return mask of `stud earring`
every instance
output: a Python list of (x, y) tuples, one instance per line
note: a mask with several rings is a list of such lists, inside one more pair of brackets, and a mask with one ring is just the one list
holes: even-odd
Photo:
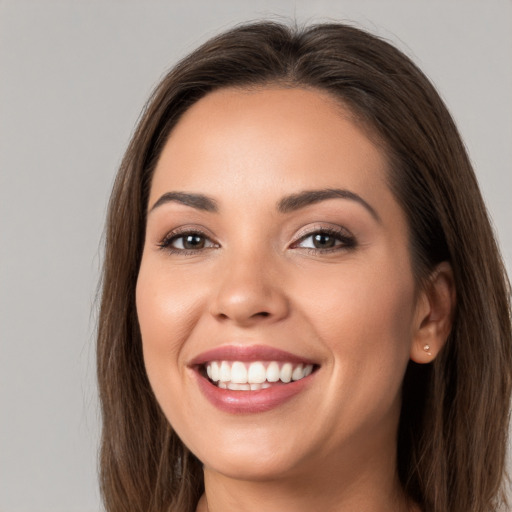
[(429, 356), (432, 355), (430, 351), (430, 345), (426, 344), (427, 345), (424, 345), (423, 349)]

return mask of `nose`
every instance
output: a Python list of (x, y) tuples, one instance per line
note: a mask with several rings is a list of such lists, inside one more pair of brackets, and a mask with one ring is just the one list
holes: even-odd
[(230, 321), (241, 327), (248, 327), (262, 322), (269, 323), (276, 322), (287, 317), (289, 313), (289, 301), (285, 293), (283, 276), (267, 258), (251, 258), (240, 255), (229, 262), (225, 261), (225, 267), (218, 277), (218, 285), (211, 304), (211, 312), (216, 319), (226, 322)]

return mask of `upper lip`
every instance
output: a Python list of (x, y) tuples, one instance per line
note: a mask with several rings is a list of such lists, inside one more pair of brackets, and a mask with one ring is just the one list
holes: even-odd
[(195, 357), (190, 361), (189, 366), (203, 365), (212, 361), (240, 361), (244, 362), (263, 361), (279, 361), (295, 363), (312, 364), (317, 364), (316, 362), (307, 358), (285, 351), (272, 347), (264, 345), (224, 345), (204, 352)]

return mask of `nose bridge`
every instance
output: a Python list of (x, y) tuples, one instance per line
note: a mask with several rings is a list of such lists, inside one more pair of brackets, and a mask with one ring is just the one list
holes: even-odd
[(288, 302), (283, 284), (282, 275), (279, 271), (278, 256), (267, 246), (249, 243), (242, 247), (228, 249), (222, 259), (222, 267), (219, 271), (217, 289), (212, 302), (212, 314), (219, 319), (225, 320), (229, 319), (240, 325), (250, 325), (256, 322), (265, 321), (276, 321), (285, 317), (288, 313)]

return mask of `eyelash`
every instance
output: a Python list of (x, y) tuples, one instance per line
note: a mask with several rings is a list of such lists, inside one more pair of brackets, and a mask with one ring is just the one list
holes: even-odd
[[(168, 251), (172, 254), (186, 255), (194, 255), (206, 249), (219, 248), (218, 244), (212, 242), (208, 235), (200, 230), (185, 229), (182, 231), (174, 231), (166, 235), (165, 238), (157, 245), (160, 249)], [(341, 242), (333, 247), (324, 249), (311, 247), (302, 247), (302, 249), (313, 254), (324, 254), (353, 249), (357, 246), (356, 239), (349, 233), (343, 229), (319, 227), (302, 235), (295, 241), (291, 244), (290, 248), (298, 248), (300, 243), (316, 235), (324, 235), (335, 238), (335, 242)], [(202, 247), (198, 249), (177, 249), (171, 245), (179, 239), (183, 239), (188, 236), (198, 236), (211, 243), (209, 247)]]
[[(168, 251), (172, 254), (189, 255), (194, 255), (203, 250), (207, 249), (216, 248), (216, 244), (210, 240), (207, 234), (200, 230), (196, 229), (185, 229), (181, 230), (175, 230), (166, 235), (162, 241), (158, 245), (160, 249)], [(203, 238), (205, 241), (208, 240), (213, 244), (209, 247), (204, 247), (197, 249), (179, 249), (172, 246), (174, 242), (180, 239), (183, 239), (188, 236), (197, 236)]]
[(304, 234), (297, 239), (291, 246), (293, 248), (297, 247), (298, 244), (316, 235), (325, 235), (334, 238), (335, 242), (341, 242), (333, 247), (323, 249), (319, 248), (303, 247), (303, 249), (313, 254), (323, 254), (336, 252), (353, 249), (357, 246), (356, 238), (346, 230), (341, 228), (327, 227), (319, 227)]

